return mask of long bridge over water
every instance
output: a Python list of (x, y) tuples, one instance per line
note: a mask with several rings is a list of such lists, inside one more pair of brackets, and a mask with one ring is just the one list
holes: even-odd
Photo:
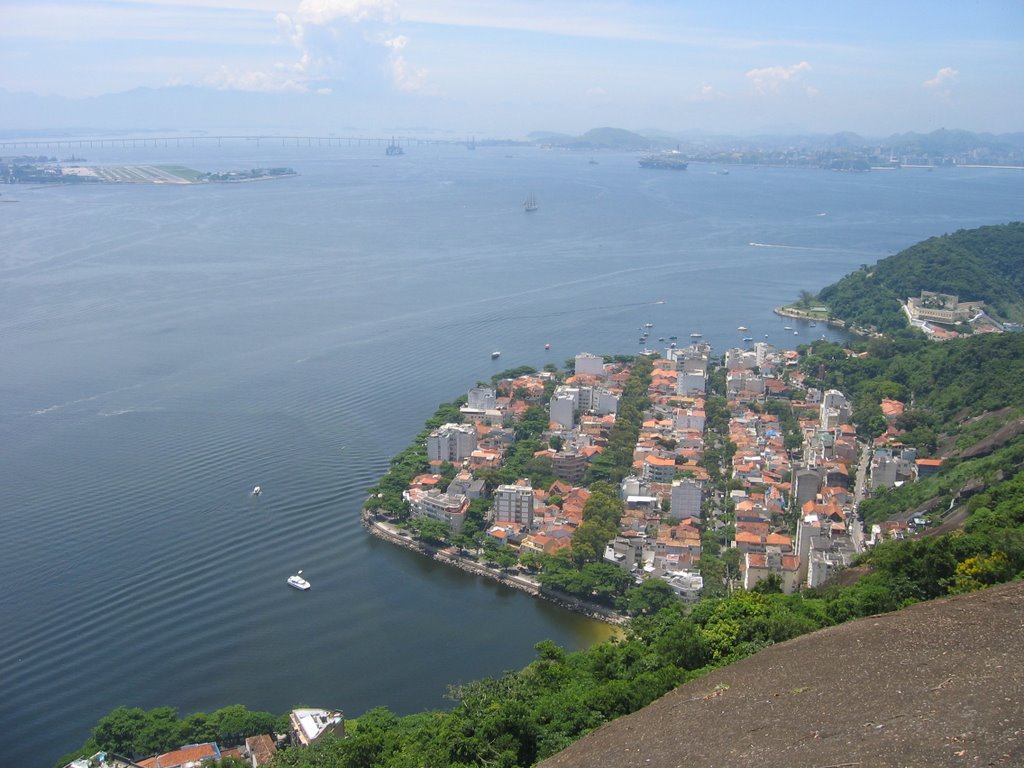
[(402, 136), (382, 137), (291, 135), (196, 135), (72, 138), (59, 137), (45, 138), (0, 138), (0, 150), (60, 149), (119, 148), (194, 147), (213, 145), (221, 146), (225, 143), (243, 142), (257, 146), (300, 146), (317, 147), (375, 145), (382, 146), (394, 143), (400, 146), (441, 144), (458, 145), (471, 145), (472, 140), (432, 139)]

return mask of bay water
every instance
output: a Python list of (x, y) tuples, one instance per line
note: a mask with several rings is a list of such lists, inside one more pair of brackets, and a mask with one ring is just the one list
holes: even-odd
[[(931, 235), (1022, 218), (1024, 176), (1015, 171), (953, 168), (848, 174), (806, 169), (692, 166), (685, 172), (642, 170), (632, 154), (553, 152), (521, 147), (414, 145), (397, 158), (374, 146), (276, 146), (225, 142), (222, 146), (83, 149), (90, 163), (183, 165), (206, 171), (290, 165), (297, 177), (242, 184), (4, 187), (0, 212), (0, 637), (0, 719), (6, 765), (47, 766), (84, 741), (96, 720), (116, 706), (175, 706), (182, 715), (236, 704), (281, 713), (296, 705), (336, 707), (353, 716), (381, 704), (401, 714), (448, 705), (445, 686), (524, 666), (545, 637), (575, 650), (608, 635), (604, 626), (381, 542), (361, 529), (358, 512), (367, 491), (435, 409), (503, 368), (562, 362), (578, 352), (634, 353), (643, 323), (653, 322), (652, 339), (701, 332), (719, 354), (746, 335), (787, 348), (836, 331), (774, 316), (771, 309)], [(289, 589), (285, 579), (300, 568), (314, 586), (305, 594)], [(539, 210), (524, 213), (522, 202), (533, 193)]]

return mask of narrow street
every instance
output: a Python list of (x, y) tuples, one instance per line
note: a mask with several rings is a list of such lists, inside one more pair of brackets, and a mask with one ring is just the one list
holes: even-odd
[(867, 478), (867, 472), (872, 453), (870, 444), (862, 442), (861, 447), (860, 458), (856, 475), (854, 490), (854, 501), (853, 514), (849, 522), (850, 526), (850, 534), (857, 554), (865, 550), (863, 525), (859, 512), (859, 506), (865, 495)]

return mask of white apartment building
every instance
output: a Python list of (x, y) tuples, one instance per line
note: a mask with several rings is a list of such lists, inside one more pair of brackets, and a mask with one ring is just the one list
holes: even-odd
[(470, 456), (477, 446), (475, 426), (471, 424), (459, 424), (449, 423), (430, 433), (427, 439), (427, 455), (429, 461), (445, 461), (455, 463), (460, 462)]
[(529, 485), (501, 485), (495, 490), (494, 497), (495, 523), (517, 523), (529, 527), (533, 525), (534, 503), (533, 488)]

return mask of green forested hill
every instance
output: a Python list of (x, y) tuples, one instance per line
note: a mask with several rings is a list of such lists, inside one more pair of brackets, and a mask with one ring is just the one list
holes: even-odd
[(865, 354), (851, 357), (840, 345), (822, 341), (814, 343), (803, 358), (802, 366), (810, 375), (825, 370), (824, 380), (812, 379), (810, 383), (845, 391), (854, 401), (854, 419), (860, 433), (868, 438), (882, 434), (886, 426), (878, 405), (882, 397), (895, 398), (907, 404), (907, 411), (899, 426), (905, 429), (926, 426), (939, 433), (954, 434), (965, 419), (1005, 408), (1024, 409), (1024, 334), (1016, 333), (979, 335), (935, 344), (905, 332), (895, 338), (880, 338), (861, 345)]
[(1024, 221), (984, 227), (928, 239), (878, 262), (872, 267), (865, 266), (822, 290), (817, 296), (829, 309), (831, 315), (855, 326), (890, 331), (905, 327), (906, 321), (900, 310), (899, 300), (918, 295), (924, 290), (953, 294), (963, 299), (984, 301), (993, 316), (1003, 320), (1019, 322), (1024, 318)]

